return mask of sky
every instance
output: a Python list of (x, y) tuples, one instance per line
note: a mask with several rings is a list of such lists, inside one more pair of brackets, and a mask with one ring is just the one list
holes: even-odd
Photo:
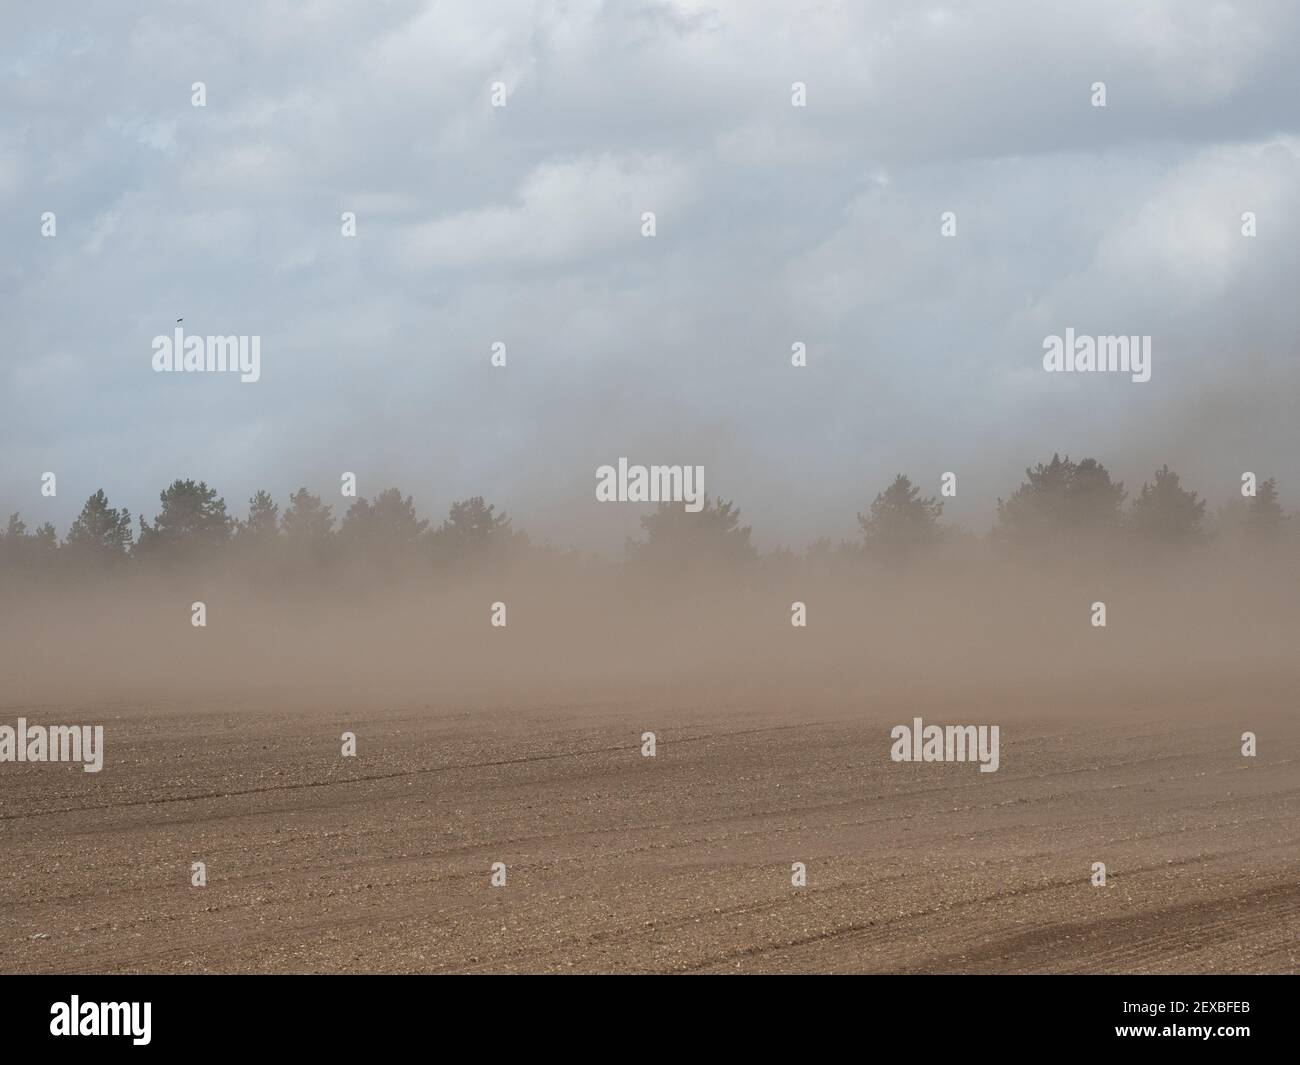
[[(645, 509), (595, 501), (596, 467), (618, 462), (703, 465), (706, 490), (736, 502), (762, 548), (855, 536), (857, 514), (901, 471), (934, 495), (945, 471), (958, 476), (944, 516), (982, 533), (1029, 466), (1058, 452), (1099, 458), (1133, 491), (1166, 461), (1215, 505), (1238, 492), (1242, 471), (1277, 477), (1287, 509), (1299, 507), (1300, 314), (1300, 5), (1287, 2), (780, 3), (425, 2), (6, 4), (0, 51), (0, 510), (65, 530), (91, 492), (152, 519), (162, 487), (180, 476), (208, 481), (240, 516), (259, 487), (281, 501), (304, 484), (342, 511), (341, 474), (355, 473), (363, 497), (396, 484), (436, 519), (454, 499), (484, 494), (539, 540), (616, 553)], [(260, 336), (262, 377), (153, 371), (153, 341), (183, 317), (187, 334)], [(1152, 376), (1046, 373), (1043, 339), (1066, 332), (1151, 336)], [(42, 473), (57, 474), (57, 496), (41, 495)], [(791, 366), (792, 344), (806, 344), (807, 366)]]

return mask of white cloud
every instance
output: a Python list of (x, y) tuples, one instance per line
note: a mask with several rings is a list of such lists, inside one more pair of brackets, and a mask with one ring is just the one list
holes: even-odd
[(413, 267), (443, 269), (491, 266), (506, 268), (518, 264), (570, 263), (618, 247), (633, 248), (640, 239), (642, 212), (654, 211), (659, 225), (671, 225), (673, 213), (687, 201), (688, 185), (683, 168), (665, 159), (598, 156), (563, 162), (546, 162), (531, 170), (521, 183), (513, 203), (461, 212), (414, 225), (403, 241), (403, 260)]
[[(1281, 468), (1300, 446), (1286, 388), (1299, 327), (1292, 266), (1296, 244), (1300, 7), (1272, 0), (1237, 6), (1196, 0), (953, 4), (805, 2), (458, 2), (317, 0), (286, 17), (277, 6), (94, 5), (70, 21), (42, 4), (14, 9), (0, 67), (12, 71), (0, 144), (1, 314), (11, 333), (1, 358), (0, 453), (0, 509), (30, 509), (27, 458), (104, 471), (108, 494), (140, 510), (176, 473), (206, 477), (232, 499), (362, 461), (418, 496), (543, 486), (532, 496), (499, 500), (521, 519), (550, 514), (557, 540), (575, 539), (554, 486), (585, 483), (571, 469), (625, 439), (646, 452), (695, 449), (718, 490), (738, 497), (758, 535), (794, 539), (833, 527), (846, 481), (869, 497), (879, 479), (963, 457), (994, 480), (1073, 442), (1143, 440), (1154, 466), (1166, 441), (1188, 435), (1169, 411), (1196, 409), (1206, 395), (1242, 397), (1240, 442), (1219, 441), (1222, 462), (1240, 445)], [(150, 336), (181, 313), (230, 333), (266, 333), (264, 380), (256, 388), (163, 390), (147, 370)], [(1044, 333), (1088, 322), (1162, 337), (1150, 396), (1048, 382), (1033, 371)], [(1269, 368), (1267, 389), (1216, 388), (1233, 352), (1256, 352)], [(510, 369), (485, 378), (491, 340), (509, 341)], [(265, 444), (237, 454), (212, 450), (208, 432)], [(796, 469), (820, 471), (797, 492), (806, 510), (783, 506)], [(789, 343), (809, 342), (808, 373), (790, 377)], [(1088, 106), (1091, 81), (1108, 82), (1109, 107)], [(58, 212), (59, 237), (39, 237), (42, 210)], [(1241, 211), (1258, 213), (1259, 237), (1239, 237)], [(507, 109), (489, 107), (489, 84), (510, 85)], [(943, 210), (958, 212), (958, 237), (938, 236)], [(789, 106), (794, 80), (808, 83), (808, 108)], [(190, 107), (192, 81), (208, 83), (208, 107)], [(343, 210), (358, 212), (358, 237), (340, 236)], [(640, 237), (641, 212), (657, 213), (658, 237)]]

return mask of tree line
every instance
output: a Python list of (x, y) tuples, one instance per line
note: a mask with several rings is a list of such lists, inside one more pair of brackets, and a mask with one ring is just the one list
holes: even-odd
[(182, 562), (214, 557), (221, 553), (266, 563), (317, 567), (344, 558), (363, 560), (389, 567), (422, 555), (432, 561), (456, 562), (471, 556), (487, 557), (527, 545), (526, 535), (513, 529), (509, 518), (479, 497), (453, 503), (446, 520), (436, 527), (417, 515), (412, 497), (390, 487), (371, 500), (357, 497), (338, 521), (333, 508), (304, 487), (291, 494), (283, 511), (268, 492), (259, 490), (249, 501), (247, 515), (241, 519), (229, 514), (225, 500), (204, 482), (178, 479), (160, 493), (160, 508), (152, 523), (141, 513), (136, 533), (129, 510), (113, 507), (102, 488), (87, 500), (61, 543), (50, 522), (29, 533), (19, 513), (12, 514), (0, 538), (0, 564), (36, 567), (59, 560), (108, 568), (134, 562)]
[[(304, 487), (291, 494), (283, 510), (265, 490), (251, 496), (245, 518), (229, 515), (226, 503), (207, 483), (178, 479), (160, 493), (160, 509), (151, 522), (139, 514), (137, 530), (127, 509), (113, 507), (102, 488), (88, 499), (61, 542), (50, 522), (30, 531), (16, 512), (0, 535), (0, 568), (45, 569), (56, 564), (109, 568), (147, 561), (177, 562), (224, 555), (283, 570), (320, 568), (342, 561), (361, 561), (371, 567), (394, 569), (417, 560), (456, 567), (534, 550), (526, 534), (513, 528), (510, 518), (480, 496), (451, 503), (447, 517), (437, 526), (418, 515), (412, 498), (391, 487), (369, 500), (361, 496), (336, 520), (333, 507)], [(1165, 464), (1132, 497), (1096, 459), (1073, 460), (1058, 455), (1025, 471), (1026, 478), (1010, 497), (999, 500), (991, 540), (1010, 549), (1066, 548), (1127, 542), (1170, 550), (1203, 543), (1217, 535), (1264, 543), (1278, 540), (1296, 524), (1282, 509), (1273, 477), (1257, 483), (1253, 496), (1237, 496), (1216, 511), (1210, 530), (1206, 502)], [(702, 511), (688, 514), (679, 504), (662, 504), (640, 519), (644, 538), (626, 543), (628, 563), (657, 566), (744, 564), (760, 557), (734, 503), (706, 497)], [(943, 499), (924, 496), (907, 475), (899, 474), (857, 517), (860, 537), (835, 546), (823, 538), (807, 549), (811, 558), (834, 552), (892, 558), (915, 555), (970, 534), (943, 522)]]
[[(1280, 504), (1275, 478), (1254, 483), (1253, 495), (1232, 497), (1207, 522), (1207, 501), (1183, 485), (1179, 474), (1163, 464), (1133, 497), (1097, 459), (1072, 460), (1055, 453), (1050, 461), (1025, 470), (1025, 480), (1007, 499), (997, 499), (997, 517), (990, 539), (1011, 548), (1077, 548), (1085, 545), (1112, 546), (1121, 541), (1138, 546), (1179, 548), (1207, 542), (1214, 537), (1240, 537), (1261, 543), (1279, 540), (1293, 525)], [(864, 547), (892, 554), (935, 545), (953, 533), (941, 523), (942, 500), (922, 496), (907, 476), (899, 474), (887, 489), (876, 496), (867, 513), (857, 515)]]

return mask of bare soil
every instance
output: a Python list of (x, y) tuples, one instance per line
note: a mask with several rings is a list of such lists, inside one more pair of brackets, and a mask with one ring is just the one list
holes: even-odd
[[(1136, 705), (902, 706), (695, 704), (680, 698), (619, 705), (281, 708), (263, 705), (9, 707), (3, 722), (106, 725), (106, 765), (98, 775), (71, 765), (0, 765), (0, 970), (19, 973), (388, 972), (1250, 972), (1295, 973), (1300, 932), (1300, 722), (1285, 692), (1150, 699)], [(894, 764), (889, 729), (919, 713), (930, 723), (1000, 723), (1001, 769), (984, 775), (972, 764)], [(357, 733), (359, 757), (341, 758), (342, 732)], [(1258, 757), (1241, 756), (1241, 732), (1258, 733)], [(206, 863), (208, 887), (190, 886), (193, 861)], [(641, 756), (642, 732), (657, 733), (657, 756)], [(791, 886), (791, 863), (806, 863), (807, 887)], [(1107, 887), (1090, 885), (1092, 862), (1108, 868)], [(490, 886), (492, 863), (506, 863), (507, 885)]]

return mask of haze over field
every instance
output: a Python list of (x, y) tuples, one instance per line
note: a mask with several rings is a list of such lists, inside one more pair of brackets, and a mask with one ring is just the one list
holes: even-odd
[[(939, 697), (976, 705), (1080, 693), (1127, 702), (1150, 690), (1170, 693), (1271, 689), (1297, 680), (1294, 649), (1300, 633), (1300, 551), (1287, 526), (1263, 541), (1249, 529), (1189, 543), (1150, 541), (1128, 526), (1023, 542), (961, 538), (824, 544), (802, 555), (747, 552), (740, 525), (724, 531), (713, 507), (697, 516), (664, 507), (670, 526), (631, 545), (627, 560), (618, 563), (531, 545), (510, 533), (460, 547), (452, 558), (437, 557), (448, 538), (427, 531), (408, 542), (378, 521), (361, 533), (354, 517), (317, 559), (283, 531), (259, 542), (244, 528), (222, 549), (201, 550), (175, 543), (137, 549), (135, 556), (105, 562), (73, 542), (46, 559), (28, 549), (29, 568), (13, 565), (13, 537), (0, 538), (0, 591), (8, 700), (18, 703), (268, 697), (290, 704), (340, 701), (417, 703), (590, 701), (673, 694), (695, 701), (783, 693), (792, 709), (821, 704), (863, 707)], [(893, 529), (916, 514), (905, 507), (887, 514)]]

